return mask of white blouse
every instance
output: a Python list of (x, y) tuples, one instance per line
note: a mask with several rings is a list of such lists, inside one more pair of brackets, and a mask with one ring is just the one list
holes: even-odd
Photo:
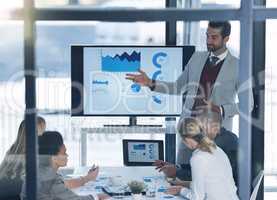
[(193, 152), (192, 157), (190, 161), (192, 173), (192, 181), (189, 189), (187, 188), (183, 188), (180, 193), (184, 197), (185, 197), (191, 200), (237, 200), (239, 199), (236, 193), (237, 189), (233, 178), (231, 165), (227, 156), (220, 147), (217, 146), (216, 149), (214, 149), (212, 154), (207, 152), (202, 151), (197, 149)]

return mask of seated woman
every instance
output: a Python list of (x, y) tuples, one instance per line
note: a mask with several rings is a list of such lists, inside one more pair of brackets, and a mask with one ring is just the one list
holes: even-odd
[[(230, 161), (233, 173), (233, 176), (237, 186), (238, 181), (237, 172), (237, 161), (238, 141), (238, 137), (233, 133), (225, 129), (222, 125), (222, 120), (221, 113), (217, 112), (216, 110), (212, 110), (208, 108), (204, 108), (202, 111), (197, 114), (195, 118), (201, 122), (201, 127), (203, 131), (207, 136), (210, 139), (219, 147), (225, 152)], [(162, 161), (163, 160), (157, 160), (154, 164), (158, 170), (163, 172), (169, 179), (172, 184), (183, 184), (182, 181), (185, 181), (184, 184), (186, 184), (186, 182), (191, 180), (191, 169), (190, 164), (182, 164), (176, 165)], [(187, 149), (186, 152), (187, 153), (186, 157), (192, 157), (192, 151)]]
[[(11, 197), (16, 198), (15, 196), (19, 197), (21, 190), (22, 184), (25, 174), (25, 153), (26, 149), (25, 145), (26, 139), (26, 128), (25, 130), (26, 124), (24, 119), (20, 124), (16, 140), (7, 152), (0, 166), (0, 191), (1, 189), (0, 197), (6, 198)], [(79, 178), (69, 179), (64, 182), (66, 186), (71, 189), (79, 187), (92, 180), (95, 180), (96, 175), (97, 177), (98, 167), (94, 171), (90, 170), (87, 175)], [(37, 132), (38, 136), (42, 135), (46, 128), (46, 120), (38, 115), (37, 120)], [(94, 169), (94, 167), (91, 168)]]
[[(24, 119), (20, 124), (16, 140), (7, 152), (0, 166), (0, 199), (3, 198), (16, 199), (20, 199), (20, 194), (23, 181), (25, 174), (25, 159), (26, 145), (25, 147), (26, 139), (26, 124)], [(90, 170), (87, 175), (79, 178), (65, 180), (65, 184), (66, 186), (71, 189), (79, 187), (92, 180), (95, 180), (98, 172), (98, 167), (95, 171)], [(38, 136), (42, 135), (46, 128), (46, 120), (38, 115), (37, 120), (37, 132)]]
[[(67, 160), (68, 156), (66, 152), (66, 148), (63, 142), (63, 139), (60, 133), (55, 131), (47, 131), (41, 136), (39, 136), (39, 155), (40, 153), (39, 159), (38, 180), (37, 195), (38, 193), (37, 199), (57, 200), (55, 199), (64, 200), (101, 200), (109, 198), (109, 196), (102, 194), (97, 195), (92, 193), (91, 195), (84, 196), (80, 196), (76, 194), (67, 188), (61, 176), (57, 172), (59, 168), (67, 165)], [(25, 190), (26, 186), (24, 181), (24, 183), (22, 188), (21, 199), (26, 200), (26, 194)]]
[[(9, 149), (6, 154), (0, 166), (0, 199), (4, 198), (11, 199), (19, 199), (23, 180), (25, 173), (25, 156), (26, 148), (25, 144), (26, 136), (26, 130), (25, 128), (26, 124), (24, 119), (20, 124), (18, 131), (17, 137), (15, 141)], [(40, 135), (45, 131), (46, 124), (44, 118), (37, 116), (37, 134)]]
[(236, 188), (232, 173), (232, 169), (228, 158), (222, 149), (219, 147), (204, 134), (201, 129), (200, 122), (193, 118), (188, 118), (184, 120), (179, 128), (179, 133), (184, 142), (193, 152), (190, 162), (192, 175), (192, 180), (189, 187), (175, 186), (172, 187), (167, 190), (167, 193), (175, 195), (179, 194), (182, 196), (192, 200), (238, 200), (238, 197), (236, 193), (237, 188)]

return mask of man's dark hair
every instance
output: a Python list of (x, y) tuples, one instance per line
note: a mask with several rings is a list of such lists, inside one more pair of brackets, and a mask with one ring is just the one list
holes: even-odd
[(47, 131), (42, 134), (42, 135), (38, 137), (39, 150), (39, 154), (42, 155), (56, 155), (59, 153), (60, 149), (64, 143), (63, 144), (63, 139), (61, 134), (59, 132), (55, 131)]
[(221, 21), (223, 22), (217, 21), (210, 21), (208, 25), (209, 27), (213, 28), (217, 28), (218, 30), (218, 28), (221, 30), (221, 34), (223, 38), (224, 38), (230, 35), (231, 31), (231, 25), (229, 21)]
[(199, 113), (196, 117), (202, 121), (204, 119), (208, 120), (207, 119), (214, 121), (212, 122), (217, 122), (222, 123), (222, 117), (220, 111), (219, 111), (215, 109), (203, 108), (201, 113), (200, 111)]

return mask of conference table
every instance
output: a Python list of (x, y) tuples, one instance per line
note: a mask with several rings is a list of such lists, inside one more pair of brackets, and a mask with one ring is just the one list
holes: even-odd
[[(165, 176), (157, 171), (155, 167), (149, 166), (151, 167), (100, 167), (99, 176), (98, 174), (97, 180), (93, 182), (89, 182), (83, 186), (79, 188), (72, 190), (76, 193), (80, 195), (87, 195), (93, 192), (98, 193), (102, 193), (102, 187), (108, 187), (114, 189), (126, 186), (129, 182), (134, 180), (144, 182), (146, 186), (152, 190), (151, 196), (148, 192), (142, 196), (142, 200), (160, 200), (165, 199), (178, 200), (185, 199), (178, 196), (169, 195), (163, 192), (170, 186), (166, 180)], [(81, 167), (73, 171), (75, 172), (69, 176), (76, 177), (81, 176), (86, 174), (90, 167)], [(110, 199), (116, 199), (133, 200), (132, 196), (128, 195), (129, 196), (115, 196)]]

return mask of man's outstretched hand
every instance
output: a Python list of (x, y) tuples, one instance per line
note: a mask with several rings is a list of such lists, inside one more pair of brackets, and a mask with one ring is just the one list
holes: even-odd
[(151, 87), (152, 85), (152, 81), (146, 74), (143, 70), (140, 69), (138, 70), (139, 74), (135, 74), (127, 73), (125, 78), (134, 82), (135, 83), (137, 83), (143, 86), (146, 86)]

